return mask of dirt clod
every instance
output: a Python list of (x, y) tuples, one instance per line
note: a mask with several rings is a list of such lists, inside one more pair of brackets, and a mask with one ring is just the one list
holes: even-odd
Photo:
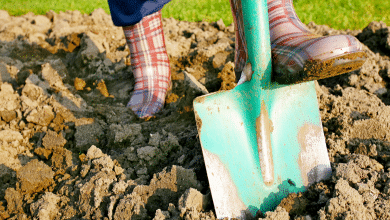
[(5, 196), (4, 198), (7, 202), (7, 208), (8, 214), (10, 214), (23, 213), (22, 198), (23, 198), (22, 194), (13, 188), (8, 188), (5, 192)]
[(57, 203), (60, 201), (60, 197), (50, 192), (46, 192), (41, 199), (31, 205), (30, 208), (31, 212), (36, 218), (41, 219), (49, 220), (53, 219), (57, 216), (58, 212), (58, 208)]
[(63, 147), (66, 143), (66, 138), (65, 140), (61, 134), (57, 134), (53, 131), (51, 131), (49, 130), (46, 134), (42, 140), (42, 143), (44, 147), (48, 149), (52, 149), (56, 147)]
[(50, 167), (41, 161), (36, 159), (31, 161), (24, 166), (18, 170), (17, 175), (18, 181), (20, 184), (20, 188), (21, 192), (28, 194), (39, 192), (44, 189), (48, 187), (54, 183), (54, 173)]

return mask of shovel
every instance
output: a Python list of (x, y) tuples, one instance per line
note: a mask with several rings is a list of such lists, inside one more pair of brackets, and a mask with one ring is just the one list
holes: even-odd
[(311, 184), (329, 178), (331, 174), (331, 168), (329, 160), (319, 112), (314, 81), (293, 85), (280, 85), (271, 81), (271, 53), (267, 5), (266, 0), (242, 0), (245, 37), (247, 41), (248, 57), (247, 65), (251, 67), (253, 74), (251, 80), (237, 86), (229, 91), (220, 92), (198, 97), (194, 101), (194, 107), (195, 117), (216, 214), (218, 218), (229, 218), (250, 219), (254, 217), (259, 209), (263, 213), (272, 210), (290, 193), (304, 192)]

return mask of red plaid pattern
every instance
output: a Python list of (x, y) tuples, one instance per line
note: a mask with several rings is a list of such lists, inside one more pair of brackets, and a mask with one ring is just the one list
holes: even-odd
[(167, 91), (170, 85), (171, 79), (169, 59), (166, 50), (161, 17), (161, 10), (145, 17), (138, 23), (131, 26), (123, 27), (124, 32), (131, 54), (131, 63), (135, 80), (135, 88), (131, 98), (127, 106), (129, 107), (141, 118), (149, 117), (160, 110), (164, 104)]
[(243, 18), (241, 0), (230, 0), (231, 9), (235, 25), (235, 63), (236, 81), (243, 82), (245, 81), (241, 80), (238, 80), (240, 76), (244, 76), (246, 74), (241, 74), (246, 63), (247, 57), (247, 50), (244, 32), (243, 27)]
[[(325, 37), (314, 35), (309, 30), (300, 20), (296, 14), (294, 9), (292, 0), (268, 0), (267, 2), (269, 19), (270, 33), (273, 63), (273, 79), (280, 83), (296, 83), (309, 80), (314, 80), (329, 77), (335, 75), (325, 75), (326, 70), (324, 68), (324, 74), (308, 77), (304, 70), (304, 66), (308, 60), (318, 60), (324, 62), (331, 59), (338, 59), (335, 65), (341, 65), (354, 61), (344, 58), (348, 55), (363, 52), (363, 46), (355, 37), (348, 35), (325, 36)], [(236, 27), (236, 49), (235, 62), (237, 71), (242, 71), (246, 61), (246, 49), (239, 48), (245, 45), (245, 38), (243, 28), (241, 0), (230, 0), (231, 6)], [(363, 57), (356, 57), (356, 62), (365, 58)], [(352, 71), (360, 67), (355, 65), (354, 68), (349, 70)], [(345, 73), (341, 71), (339, 74)]]

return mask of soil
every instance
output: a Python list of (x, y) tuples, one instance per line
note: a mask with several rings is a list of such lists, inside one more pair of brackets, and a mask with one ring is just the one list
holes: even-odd
[[(171, 66), (173, 86), (164, 109), (153, 117), (143, 120), (137, 118), (126, 105), (133, 90), (134, 80), (130, 64), (129, 51), (121, 28), (113, 25), (110, 17), (100, 8), (87, 16), (75, 11), (57, 13), (50, 11), (44, 16), (30, 13), (17, 17), (10, 16), (5, 10), (0, 12), (0, 219), (216, 219), (197, 131), (192, 102), (195, 97), (220, 90), (232, 89), (235, 85), (234, 62), (234, 26), (225, 27), (222, 22), (191, 22), (163, 19), (164, 31)], [(308, 27), (317, 35), (352, 34), (364, 44), (368, 58), (361, 69), (335, 77), (320, 80), (315, 84), (329, 156), (333, 171), (331, 179), (314, 184), (306, 193), (288, 195), (274, 211), (258, 215), (264, 219), (390, 219), (390, 94), (388, 90), (390, 79), (390, 28), (382, 22), (372, 22), (362, 30), (334, 30), (326, 26), (309, 23)]]

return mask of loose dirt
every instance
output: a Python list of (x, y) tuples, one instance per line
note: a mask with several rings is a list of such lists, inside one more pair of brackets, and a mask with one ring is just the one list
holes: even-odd
[[(77, 11), (55, 13), (51, 11), (44, 16), (30, 13), (17, 17), (10, 16), (5, 10), (0, 12), (0, 219), (216, 219), (198, 136), (192, 102), (198, 95), (234, 88), (234, 26), (225, 27), (222, 22), (209, 23), (205, 22), (195, 23), (163, 18), (164, 32), (172, 71), (173, 87), (167, 103), (162, 111), (147, 120), (138, 119), (126, 106), (134, 87), (134, 79), (130, 64), (128, 48), (121, 28), (114, 26), (110, 17), (101, 8), (87, 16)], [(308, 191), (297, 195), (293, 194), (284, 199), (275, 211), (258, 215), (265, 219), (390, 219), (390, 94), (388, 90), (390, 79), (390, 27), (380, 22), (372, 22), (365, 29), (353, 31), (348, 30), (340, 31), (312, 23), (307, 26), (318, 35), (350, 34), (355, 36), (364, 44), (368, 58), (362, 69), (316, 82), (316, 89), (328, 151), (333, 171), (331, 179), (312, 185)]]

